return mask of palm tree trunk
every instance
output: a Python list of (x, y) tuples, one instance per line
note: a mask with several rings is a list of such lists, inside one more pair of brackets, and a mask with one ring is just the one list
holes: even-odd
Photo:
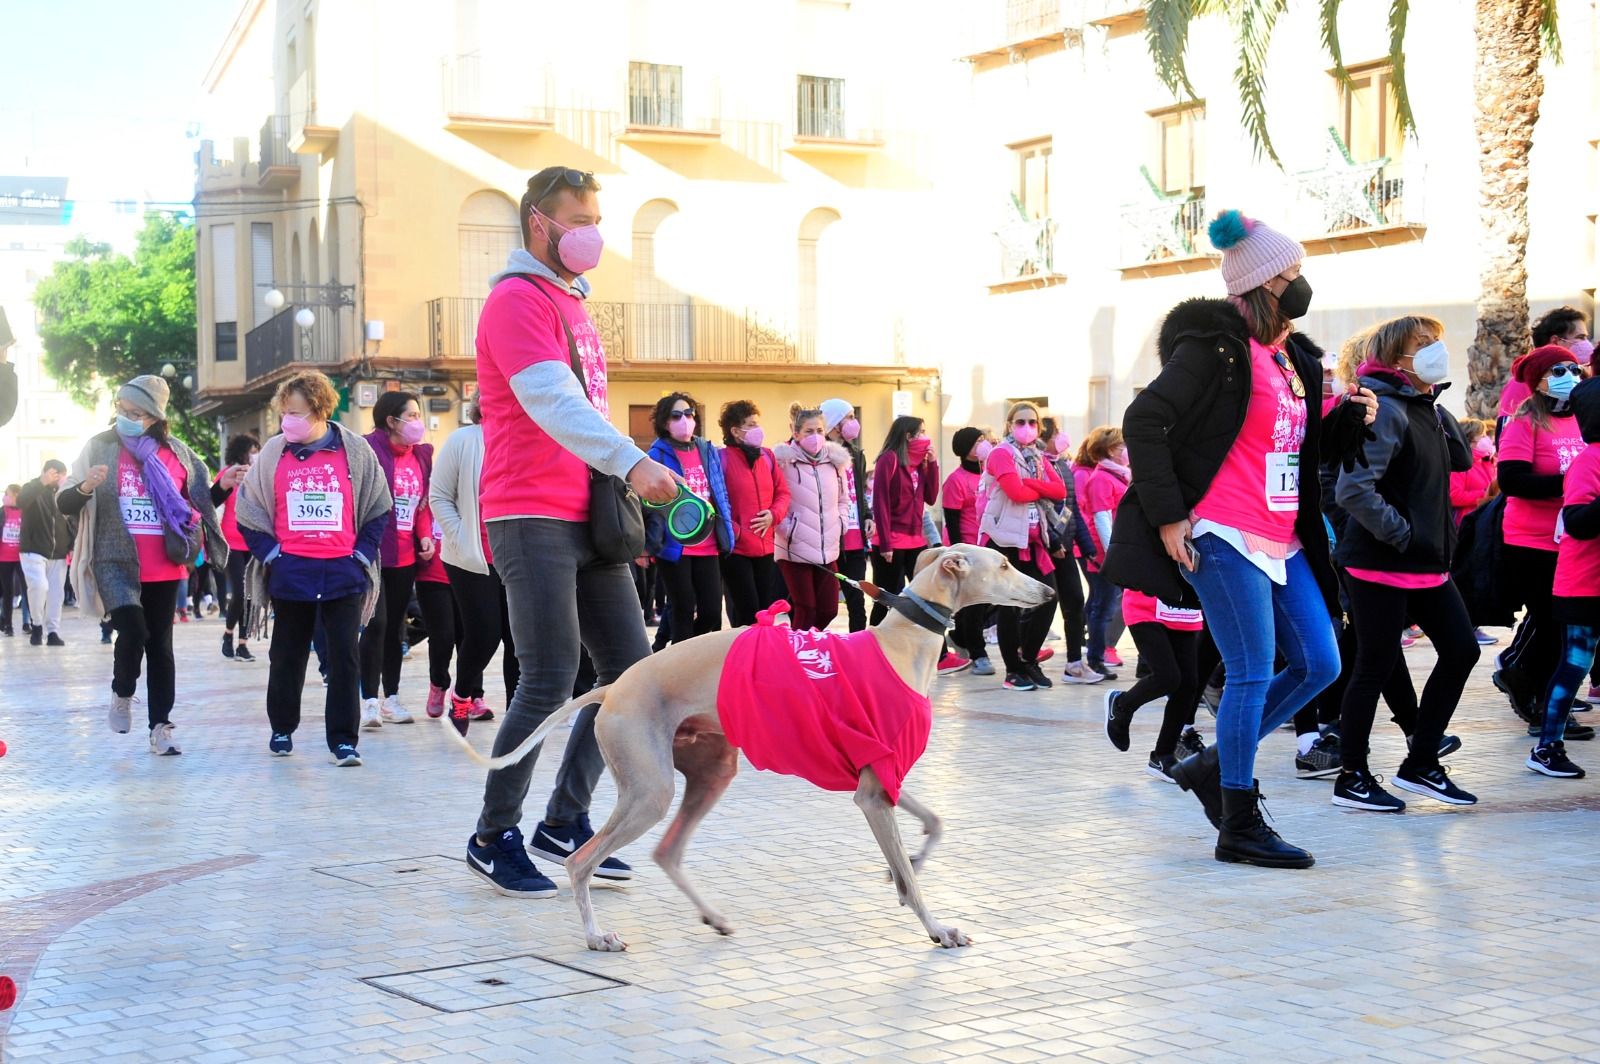
[(1477, 308), (1476, 336), (1468, 354), (1469, 381), (1465, 407), (1479, 417), (1494, 417), (1512, 360), (1527, 350), (1530, 343), (1526, 257), (1528, 230), (1529, 155), (1544, 84), (1540, 70), (1542, 0), (1476, 0), (1475, 130), (1479, 146), (1479, 200), (1484, 262)]

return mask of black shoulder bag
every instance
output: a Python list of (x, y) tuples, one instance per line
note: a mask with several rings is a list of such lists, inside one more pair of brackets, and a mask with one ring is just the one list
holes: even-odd
[[(640, 499), (624, 479), (598, 471), (590, 467), (589, 531), (597, 556), (606, 562), (630, 562), (645, 554), (645, 535), (643, 514)], [(583, 370), (574, 335), (554, 299), (529, 274), (511, 274), (525, 280), (549, 302), (562, 326), (567, 342), (571, 369), (588, 399), (589, 385)]]

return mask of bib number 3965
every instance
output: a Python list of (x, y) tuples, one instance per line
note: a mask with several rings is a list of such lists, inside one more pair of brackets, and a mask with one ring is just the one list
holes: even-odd
[(288, 491), (286, 500), (288, 509), (288, 523), (290, 530), (298, 532), (337, 532), (342, 530), (343, 508), (341, 492), (306, 492)]
[(1299, 482), (1300, 474), (1298, 453), (1273, 452), (1265, 455), (1265, 494), (1268, 510), (1274, 512), (1292, 512), (1299, 508)]

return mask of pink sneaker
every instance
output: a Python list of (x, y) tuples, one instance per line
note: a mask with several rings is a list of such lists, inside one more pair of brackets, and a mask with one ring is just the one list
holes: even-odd
[(1116, 667), (1124, 665), (1124, 663), (1114, 648), (1106, 647), (1102, 660), (1105, 665)]
[(442, 716), (444, 712), (446, 693), (445, 689), (434, 686), (430, 684), (425, 708), (428, 716), (436, 719)]
[(971, 661), (961, 657), (952, 652), (947, 652), (937, 665), (937, 672), (941, 675), (953, 675), (971, 667)]
[(1035, 659), (1037, 663), (1042, 663), (1053, 657), (1054, 653), (1053, 648), (1044, 647), (1039, 650)]
[(1587, 698), (1592, 701), (1600, 700), (1600, 685), (1591, 685), (1588, 689)]
[(457, 730), (460, 735), (465, 736), (469, 726), (473, 704), (473, 700), (459, 697), (452, 691), (449, 695), (450, 710), (449, 717), (449, 723)]
[(495, 719), (495, 715), (491, 708), (487, 706), (482, 697), (473, 697), (471, 701), (472, 707), (468, 714), (469, 719), (477, 721), (491, 721)]
[(1414, 638), (1406, 634), (1402, 634), (1400, 641), (1400, 645), (1403, 649), (1407, 649), (1415, 645), (1416, 641)]

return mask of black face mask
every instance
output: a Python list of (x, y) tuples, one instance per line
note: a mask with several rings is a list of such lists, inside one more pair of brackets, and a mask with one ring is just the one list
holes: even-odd
[(1280, 312), (1287, 320), (1296, 320), (1304, 316), (1309, 309), (1313, 291), (1303, 274), (1291, 281), (1277, 298)]

